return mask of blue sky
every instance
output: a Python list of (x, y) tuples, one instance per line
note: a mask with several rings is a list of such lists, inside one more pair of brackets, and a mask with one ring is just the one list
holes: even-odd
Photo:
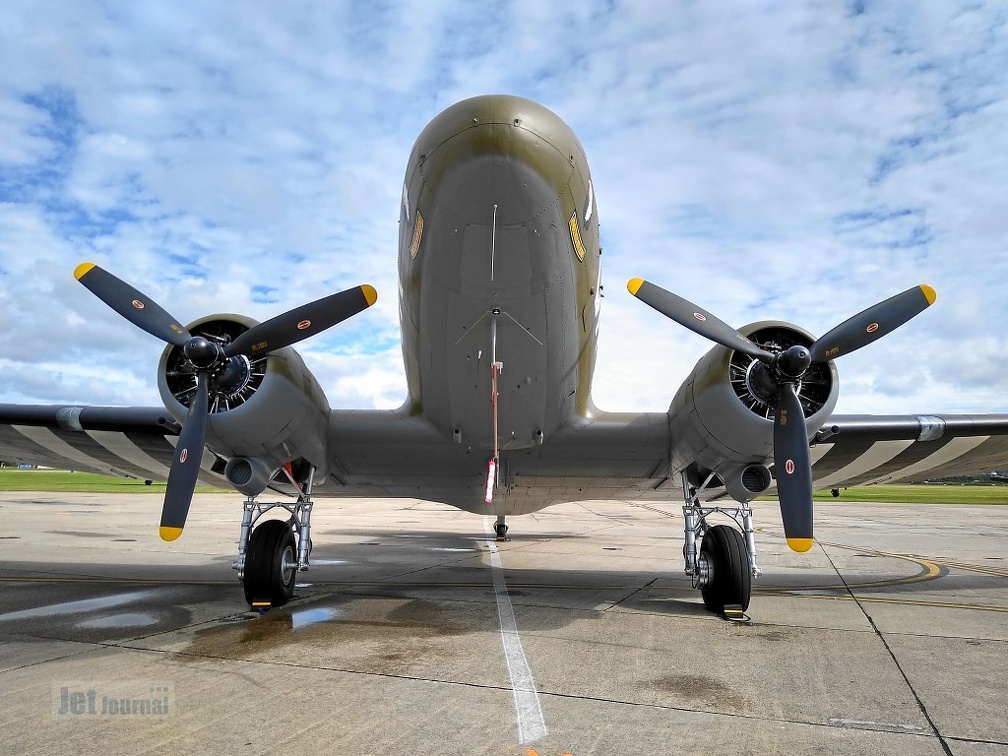
[(512, 93), (543, 102), (571, 124), (590, 156), (602, 227), (606, 289), (594, 398), (605, 409), (663, 410), (707, 344), (628, 296), (625, 281), (640, 275), (692, 299), (734, 325), (772, 318), (796, 322), (818, 335), (873, 302), (924, 281), (938, 289), (938, 304), (893, 335), (839, 362), (842, 412), (1008, 411), (1008, 12), (1002, 2), (481, 2), (113, 2), (8, 0), (0, 21), (0, 402), (158, 404), (154, 373), (161, 346), (107, 309), (72, 278), (75, 265), (90, 259), (137, 285), (186, 323), (211, 312), (240, 312), (261, 319), (361, 281), (377, 286), (380, 302), (367, 313), (299, 347), (336, 407), (395, 407), (405, 396), (396, 299), (396, 242), (400, 190), (409, 148), (426, 122), (455, 100), (482, 93)]

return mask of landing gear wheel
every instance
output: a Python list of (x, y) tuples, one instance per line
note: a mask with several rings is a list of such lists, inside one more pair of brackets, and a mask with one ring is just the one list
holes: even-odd
[(708, 574), (707, 583), (701, 590), (705, 607), (712, 612), (723, 614), (726, 606), (740, 606), (743, 612), (748, 608), (751, 592), (751, 572), (748, 555), (743, 535), (736, 529), (723, 525), (718, 525), (709, 529), (702, 539), (699, 559), (706, 567)]
[(246, 557), (243, 584), (246, 601), (254, 606), (268, 601), (271, 607), (283, 606), (292, 597), (297, 569), (297, 555), (294, 536), (288, 523), (280, 520), (268, 520), (254, 529), (250, 537)]
[(509, 540), (507, 537), (508, 525), (503, 522), (496, 522), (494, 527), (497, 541), (504, 541)]

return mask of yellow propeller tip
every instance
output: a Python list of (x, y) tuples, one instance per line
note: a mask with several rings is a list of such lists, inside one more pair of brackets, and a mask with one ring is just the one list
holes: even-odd
[(641, 286), (644, 282), (644, 279), (640, 278), (634, 278), (629, 280), (627, 284), (628, 291), (633, 295), (637, 296), (636, 295)]
[(371, 306), (377, 301), (377, 292), (375, 288), (367, 284), (363, 284), (360, 288), (369, 306)]
[(94, 268), (96, 264), (89, 262), (83, 262), (76, 267), (74, 273), (75, 278), (79, 280)]
[(787, 538), (788, 545), (794, 552), (803, 553), (809, 551), (812, 547), (814, 542), (814, 538)]
[(167, 541), (175, 541), (182, 533), (184, 528), (178, 527), (160, 526), (159, 530), (159, 534), (162, 540)]
[(934, 288), (926, 284), (921, 284), (920, 288), (926, 298), (928, 302), (929, 306), (934, 304), (936, 300), (937, 296), (936, 292)]

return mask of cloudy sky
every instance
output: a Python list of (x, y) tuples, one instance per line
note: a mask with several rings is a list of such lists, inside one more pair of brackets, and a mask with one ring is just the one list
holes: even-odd
[(396, 298), (396, 243), (400, 193), (407, 155), (422, 126), (453, 101), (483, 93), (512, 93), (543, 102), (571, 124), (591, 160), (603, 238), (606, 291), (594, 399), (605, 409), (663, 410), (707, 344), (628, 296), (625, 280), (642, 275), (693, 300), (735, 325), (772, 317), (799, 323), (818, 335), (873, 302), (924, 281), (938, 289), (938, 304), (888, 338), (840, 361), (841, 412), (1007, 411), (1008, 395), (1008, 12), (1003, 2), (681, 2), (677, 1), (487, 2), (118, 2), (5, 0), (0, 24), (0, 402), (154, 404), (158, 342), (119, 319), (72, 278), (77, 263), (92, 260), (137, 285), (185, 323), (212, 312), (240, 312), (261, 319), (363, 281), (377, 286), (380, 301), (370, 311), (299, 347), (336, 407), (396, 407), (405, 397)]

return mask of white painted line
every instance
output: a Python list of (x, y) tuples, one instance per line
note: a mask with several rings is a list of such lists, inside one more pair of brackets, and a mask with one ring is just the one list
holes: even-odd
[(880, 482), (886, 482), (909, 478), (935, 467), (948, 463), (972, 450), (987, 440), (990, 436), (978, 436), (974, 437), (960, 437), (954, 438), (937, 451), (916, 463), (910, 465), (889, 475), (881, 477), (871, 481), (866, 481), (865, 486)]
[(891, 440), (876, 442), (860, 456), (841, 469), (821, 479), (814, 479), (814, 488), (818, 490), (829, 488), (855, 478), (888, 462), (914, 443), (912, 440)]
[(156, 460), (131, 441), (124, 433), (111, 431), (90, 430), (85, 432), (105, 448), (126, 461), (143, 470), (153, 473), (153, 477), (166, 480), (170, 469)]
[(526, 744), (545, 737), (548, 733), (544, 720), (537, 690), (518, 632), (516, 620), (504, 578), (502, 565), (490, 517), (484, 517), (484, 528), (490, 539), (488, 543), (494, 587), (499, 615), (500, 629), (506, 664), (512, 688), (520, 744)]
[(70, 461), (79, 463), (83, 469), (101, 472), (107, 474), (110, 469), (109, 465), (89, 455), (66, 442), (47, 427), (34, 426), (11, 425), (15, 430), (36, 443), (54, 453)]
[(810, 457), (810, 464), (814, 465), (817, 462), (828, 452), (833, 448), (834, 444), (832, 443), (820, 443), (810, 447), (809, 455)]
[(57, 616), (87, 612), (102, 609), (106, 609), (142, 600), (154, 594), (153, 590), (146, 589), (114, 595), (53, 604), (0, 614), (0, 621), (5, 621)]

